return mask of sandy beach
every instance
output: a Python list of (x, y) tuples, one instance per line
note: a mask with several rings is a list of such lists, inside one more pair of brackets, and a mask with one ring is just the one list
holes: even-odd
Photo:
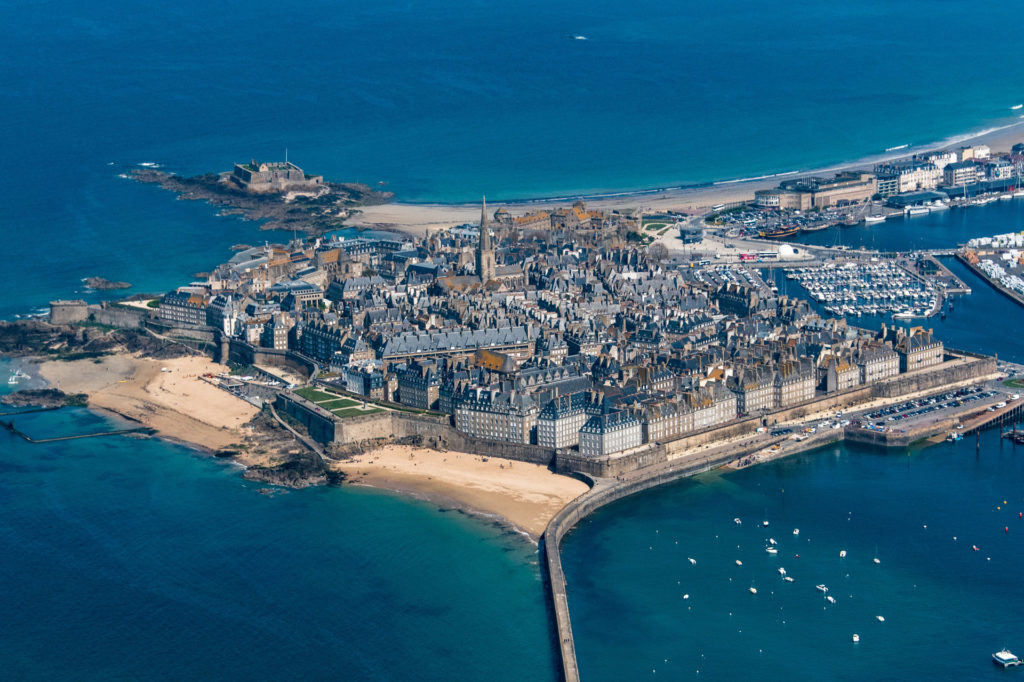
[[(962, 145), (986, 144), (995, 152), (1008, 152), (1013, 144), (1024, 141), (1024, 121), (1016, 121), (996, 128), (955, 136), (943, 141), (869, 156), (858, 160), (822, 168), (800, 170), (735, 181), (725, 181), (693, 188), (671, 188), (578, 197), (594, 208), (641, 208), (646, 212), (681, 211), (691, 213), (705, 213), (715, 205), (752, 199), (756, 190), (776, 187), (780, 181), (803, 176), (832, 173), (860, 168), (868, 169), (882, 161), (906, 158), (916, 153), (958, 148)], [(371, 229), (392, 230), (423, 237), (428, 232), (461, 224), (479, 222), (480, 204), (414, 204), (390, 203), (360, 208), (360, 213), (347, 221), (347, 225)], [(531, 211), (569, 206), (576, 199), (564, 197), (556, 199), (488, 203), (488, 213), (503, 207), (515, 215), (521, 215)]]
[(444, 452), (408, 446), (388, 445), (333, 466), (348, 475), (349, 481), (421, 496), (435, 501), (450, 502), (472, 511), (500, 517), (535, 539), (539, 538), (551, 517), (568, 502), (588, 490), (588, 486), (579, 480), (555, 474), (543, 466), (521, 462), (450, 451)]
[(100, 358), (98, 362), (90, 359), (69, 362), (47, 361), (40, 365), (39, 372), (52, 386), (68, 393), (88, 393), (90, 406), (114, 412), (156, 429), (161, 436), (215, 450), (238, 443), (243, 439), (241, 427), (258, 412), (255, 407), (200, 379), (202, 374), (224, 372), (227, 368), (202, 357), (186, 357), (163, 360), (153, 360), (117, 354)]

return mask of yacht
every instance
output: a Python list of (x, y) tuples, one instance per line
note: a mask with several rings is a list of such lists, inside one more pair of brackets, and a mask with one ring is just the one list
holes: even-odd
[(883, 616), (879, 615), (875, 618), (880, 622), (885, 622), (885, 618)]
[(781, 567), (779, 567), (778, 570), (779, 574), (784, 577), (786, 576), (786, 572), (785, 568)]
[(832, 596), (827, 594), (826, 599), (829, 603), (834, 604), (836, 603), (836, 599)]
[(823, 584), (820, 584), (816, 586), (817, 590), (823, 593), (827, 593), (829, 591), (828, 590), (827, 586)]
[(852, 639), (853, 643), (858, 643), (860, 640), (859, 634), (855, 633), (852, 635)]
[(991, 655), (995, 664), (1000, 665), (1004, 668), (1017, 666), (1022, 664), (1021, 659), (1014, 655), (1009, 650), (1005, 648)]
[(839, 554), (840, 558), (845, 558), (847, 554), (846, 550), (844, 549), (845, 550), (841, 550)]
[(756, 595), (757, 593), (757, 592), (756, 588), (752, 586), (752, 587), (749, 588), (750, 593)]
[(793, 534), (794, 536), (799, 535), (799, 531), (800, 532), (798, 528), (796, 528), (793, 530)]
[(886, 216), (882, 214), (873, 214), (871, 215), (866, 215), (863, 220), (865, 224), (874, 224), (883, 222), (886, 220)]
[(765, 551), (769, 554), (774, 556), (778, 554), (778, 550), (774, 547), (768, 546)]

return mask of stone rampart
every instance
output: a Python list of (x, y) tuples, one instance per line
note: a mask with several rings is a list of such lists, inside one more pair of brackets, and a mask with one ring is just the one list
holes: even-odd
[(142, 309), (119, 305), (115, 303), (105, 302), (88, 306), (89, 319), (101, 324), (122, 328), (137, 328), (142, 326), (149, 317), (149, 311)]

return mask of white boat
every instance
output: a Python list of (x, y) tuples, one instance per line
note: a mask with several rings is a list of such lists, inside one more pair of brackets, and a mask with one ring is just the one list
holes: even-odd
[(877, 557), (873, 559), (873, 562), (876, 564), (880, 564), (880, 561)]
[(1004, 193), (1006, 194), (1002, 194), (999, 196), (999, 200), (1003, 201), (1004, 200), (1009, 200), (1013, 198), (1013, 195), (1009, 193)]
[(785, 581), (790, 582), (794, 582), (794, 578), (793, 578), (790, 576), (785, 576), (784, 579)]
[(847, 554), (846, 550), (841, 550), (839, 554), (840, 558), (845, 558)]
[(874, 224), (883, 222), (886, 220), (886, 216), (882, 214), (873, 214), (871, 215), (866, 215), (863, 220), (865, 224)]
[(742, 561), (740, 560), (736, 560), (735, 563), (738, 566), (742, 566)]
[(737, 517), (738, 518), (734, 518), (733, 520), (735, 524), (739, 525), (742, 523), (741, 519)]
[(853, 643), (858, 643), (860, 640), (859, 634), (855, 633), (852, 635), (852, 639)]
[(1024, 198), (1024, 190), (1018, 190), (1013, 193), (1013, 197), (1016, 198)]
[(832, 604), (835, 604), (836, 602), (835, 598), (830, 595), (827, 595), (826, 598), (827, 601)]
[(1005, 668), (1021, 665), (1022, 660), (1005, 648), (992, 655), (994, 663)]
[(823, 593), (827, 593), (829, 591), (828, 590), (827, 586), (823, 584), (820, 584), (816, 586), (817, 590)]
[(752, 586), (752, 587), (749, 588), (750, 593), (756, 595), (757, 593), (757, 592), (756, 588)]
[(774, 556), (778, 554), (778, 550), (774, 547), (768, 546), (765, 551), (769, 554)]
[(885, 622), (885, 618), (883, 616), (879, 615), (877, 615), (876, 618), (879, 622)]
[(1011, 109), (1015, 111), (1024, 108), (1024, 104), (1019, 104), (1012, 106)]
[(765, 527), (769, 526), (769, 521), (765, 520), (763, 522), (763, 526)]
[(786, 576), (786, 571), (784, 567), (779, 567), (778, 570), (779, 574), (784, 577)]
[(688, 593), (686, 594), (684, 594), (683, 597), (684, 600), (688, 600), (690, 596)]
[(793, 534), (794, 536), (799, 535), (799, 531), (800, 532), (798, 528), (796, 528), (793, 530)]
[(909, 206), (904, 208), (904, 212), (906, 216), (914, 217), (928, 214), (929, 210), (928, 207), (922, 206)]
[(692, 565), (696, 565), (697, 561), (693, 558), (688, 558), (688, 560)]
[(777, 543), (775, 539), (773, 538), (769, 538), (769, 544), (773, 546), (777, 545)]

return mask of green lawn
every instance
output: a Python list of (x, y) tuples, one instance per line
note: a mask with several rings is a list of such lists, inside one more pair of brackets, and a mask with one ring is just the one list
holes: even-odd
[(315, 403), (325, 402), (340, 399), (340, 396), (323, 392), (311, 387), (305, 387), (295, 391), (296, 394)]
[(1011, 379), (1003, 382), (1005, 386), (1009, 387), (1014, 388), (1024, 389), (1024, 380), (1018, 379)]
[(369, 415), (374, 413), (383, 412), (383, 410), (376, 408), (372, 408), (365, 410), (354, 408), (346, 408), (331, 410), (333, 414), (340, 418), (352, 417)]
[(326, 409), (331, 410), (350, 407), (354, 407), (360, 405), (360, 402), (347, 398), (340, 398), (317, 403), (318, 405)]
[(656, 231), (667, 226), (667, 224), (663, 222), (652, 222), (650, 223), (645, 223), (644, 225), (646, 230), (651, 231)]

